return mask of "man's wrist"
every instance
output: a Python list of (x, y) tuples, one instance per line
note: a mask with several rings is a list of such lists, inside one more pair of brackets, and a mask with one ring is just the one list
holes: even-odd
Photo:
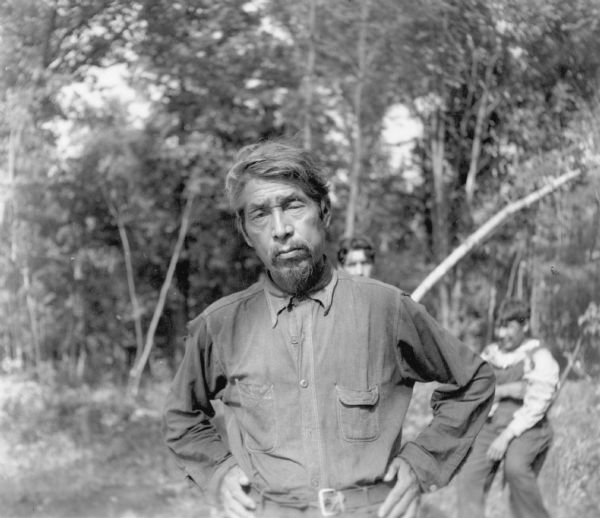
[(209, 482), (207, 490), (209, 498), (213, 501), (219, 503), (219, 498), (218, 496), (223, 479), (230, 469), (238, 465), (236, 461), (232, 456), (229, 456), (215, 469)]
[(501, 433), (502, 438), (509, 442), (513, 439), (514, 439), (515, 435), (513, 431), (509, 428), (507, 426)]
[(397, 457), (403, 460), (410, 468), (414, 480), (421, 493), (425, 493), (435, 491), (441, 486), (436, 479), (435, 474), (439, 473), (429, 454), (414, 442), (407, 442)]

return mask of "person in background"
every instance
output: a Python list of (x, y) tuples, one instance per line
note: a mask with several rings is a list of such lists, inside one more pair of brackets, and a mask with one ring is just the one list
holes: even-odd
[(500, 464), (504, 459), (504, 477), (509, 489), (509, 503), (512, 516), (516, 518), (546, 518), (550, 516), (544, 505), (537, 478), (552, 440), (552, 430), (547, 418), (547, 413), (558, 389), (559, 375), (559, 366), (551, 353), (540, 340), (530, 336), (530, 309), (528, 303), (515, 299), (508, 299), (502, 308), (496, 333), (499, 341), (486, 347), (481, 356), (494, 367), (497, 381), (495, 401), (489, 416), (457, 478), (459, 517), (484, 517), (485, 499)]
[[(242, 236), (264, 264), (267, 275), (249, 288), (216, 301), (190, 322), (185, 354), (167, 397), (164, 416), (167, 444), (187, 476), (206, 492), (228, 517), (309, 518), (335, 515), (356, 518), (371, 516), (416, 518), (420, 495), (447, 484), (464, 459), (493, 402), (494, 379), (491, 367), (443, 328), (424, 309), (395, 287), (334, 268), (324, 253), (326, 230), (332, 217), (326, 181), (310, 152), (275, 140), (242, 149), (226, 178), (226, 190)], [(401, 443), (402, 427), (416, 381), (443, 383), (432, 397), (433, 419), (413, 441)], [(228, 442), (224, 441), (211, 422), (214, 415), (213, 399), (222, 401)]]
[(339, 265), (347, 272), (352, 275), (357, 275), (367, 277), (371, 277), (375, 259), (375, 251), (371, 241), (366, 236), (355, 236), (353, 237), (347, 237), (340, 240), (338, 247), (337, 257)]

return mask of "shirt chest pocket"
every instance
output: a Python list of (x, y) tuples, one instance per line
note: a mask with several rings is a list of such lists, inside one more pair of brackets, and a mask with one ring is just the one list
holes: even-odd
[(380, 433), (379, 424), (379, 410), (378, 406), (379, 398), (379, 389), (377, 385), (366, 390), (359, 390), (346, 388), (336, 384), (338, 423), (345, 441), (371, 441), (377, 439)]
[(265, 453), (274, 449), (277, 441), (277, 431), (275, 398), (273, 385), (255, 384), (236, 382), (240, 401), (240, 422), (245, 444), (249, 451)]

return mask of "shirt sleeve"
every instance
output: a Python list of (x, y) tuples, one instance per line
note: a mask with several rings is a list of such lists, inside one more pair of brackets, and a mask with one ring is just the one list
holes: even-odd
[(184, 357), (172, 383), (165, 403), (164, 420), (165, 438), (168, 447), (175, 457), (177, 463), (192, 480), (214, 501), (220, 480), (229, 468), (235, 463), (228, 448), (211, 421), (215, 413), (211, 401), (222, 387), (225, 379), (215, 355), (204, 318), (201, 316), (190, 324)]
[(399, 324), (398, 360), (402, 376), (413, 381), (424, 382), (436, 381), (442, 384), (434, 392), (431, 399), (433, 418), (428, 426), (412, 441), (403, 446), (400, 455), (413, 469), (424, 492), (433, 491), (447, 484), (463, 462), (474, 440), (484, 423), (493, 401), (495, 382), (493, 369), (469, 348), (445, 330), (426, 312), (424, 307), (403, 296), (403, 309)]
[(546, 348), (540, 347), (532, 355), (532, 368), (525, 373), (524, 378), (526, 382), (525, 392), (522, 406), (515, 412), (511, 421), (507, 427), (508, 433), (513, 437), (517, 437), (540, 421), (546, 413), (553, 399), (558, 387), (559, 377), (559, 367), (552, 355)]

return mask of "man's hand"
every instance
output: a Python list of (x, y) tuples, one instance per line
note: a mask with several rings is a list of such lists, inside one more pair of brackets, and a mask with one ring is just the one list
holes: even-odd
[(416, 518), (418, 510), (421, 491), (416, 476), (414, 472), (407, 462), (397, 456), (389, 466), (384, 476), (384, 482), (390, 482), (396, 478), (396, 483), (379, 509), (377, 516), (380, 518)]
[(219, 487), (219, 497), (228, 518), (253, 518), (254, 514), (251, 511), (256, 509), (256, 504), (253, 499), (248, 496), (244, 489), (249, 487), (250, 481), (240, 467), (236, 465), (231, 468), (224, 476)]
[(492, 443), (488, 449), (487, 456), (490, 460), (497, 461), (501, 460), (505, 454), (509, 444), (513, 437), (504, 430)]

